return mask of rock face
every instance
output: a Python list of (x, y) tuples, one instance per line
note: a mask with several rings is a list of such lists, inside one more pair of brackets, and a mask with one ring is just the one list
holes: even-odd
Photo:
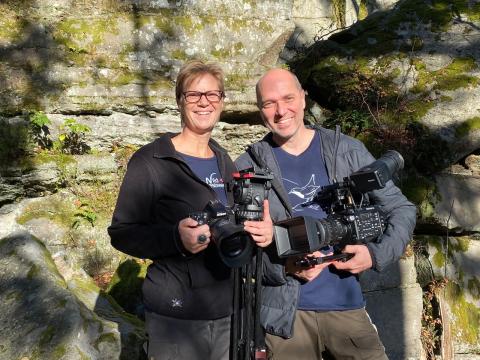
[(98, 359), (118, 359), (121, 351), (120, 336), (114, 323), (101, 319), (68, 291), (65, 281), (58, 272), (49, 254), (42, 244), (27, 234), (17, 233), (2, 239), (0, 243), (0, 262), (3, 270), (0, 278), (2, 309), (1, 316), (2, 320), (0, 359), (26, 358), (81, 359), (85, 358)]
[[(160, 135), (181, 130), (174, 94), (174, 80), (180, 66), (188, 59), (199, 58), (220, 62), (226, 73), (226, 108), (212, 136), (235, 158), (252, 142), (261, 138), (268, 131), (261, 123), (255, 101), (254, 83), (267, 68), (284, 64), (295, 70), (309, 94), (307, 113), (309, 122), (319, 122), (327, 126), (340, 124), (344, 132), (362, 139), (376, 156), (393, 147), (405, 155), (407, 176), (401, 178), (402, 191), (418, 205), (418, 225), (414, 245), (415, 258), (408, 256), (386, 274), (365, 273), (361, 278), (368, 309), (391, 359), (421, 359), (425, 357), (418, 338), (425, 338), (430, 283), (448, 278), (448, 284), (434, 295), (433, 307), (441, 313), (442, 325), (435, 328), (441, 338), (441, 350), (459, 359), (475, 358), (479, 354), (478, 275), (475, 265), (480, 259), (477, 247), (480, 224), (479, 187), (480, 110), (478, 104), (480, 84), (480, 7), (476, 1), (423, 0), (331, 1), (283, 0), (279, 1), (135, 0), (40, 0), (33, 2), (7, 0), (0, 3), (0, 103), (0, 239), (0, 266), (14, 266), (10, 272), (0, 274), (1, 323), (6, 325), (0, 331), (0, 360), (20, 356), (43, 358), (49, 353), (60, 359), (94, 358), (141, 358), (142, 324), (124, 312), (91, 281), (113, 272), (118, 264), (131, 264), (110, 246), (107, 231), (118, 191), (131, 152)], [(91, 152), (79, 155), (57, 150), (39, 151), (39, 144), (32, 140), (31, 114), (43, 110), (50, 121), (48, 132), (51, 141), (57, 142), (69, 119), (90, 128), (82, 140)], [(140, 274), (116, 274), (107, 290), (134, 314), (142, 312), (124, 301), (130, 295), (119, 286), (120, 278), (134, 282), (136, 290), (146, 264)], [(448, 228), (452, 235), (446, 255), (444, 234)], [(22, 344), (14, 341), (12, 333), (27, 339)], [(27, 231), (44, 244), (23, 233), (17, 231)], [(59, 324), (61, 330), (53, 332), (51, 326)]]
[[(355, 111), (358, 119), (362, 113), (374, 118), (373, 122), (385, 125), (407, 125), (411, 132), (414, 123), (421, 124), (438, 139), (429, 151), (428, 144), (418, 144), (409, 151), (428, 153), (429, 163), (438, 162), (436, 170), (458, 161), (477, 150), (480, 146), (478, 94), (479, 90), (480, 50), (475, 44), (480, 41), (480, 32), (477, 27), (479, 6), (461, 1), (455, 11), (449, 10), (448, 1), (436, 1), (432, 3), (415, 0), (405, 0), (392, 9), (376, 13), (345, 31), (333, 35), (326, 41), (317, 43), (305, 52), (306, 56), (295, 61), (294, 67), (314, 100), (331, 110)], [(419, 158), (415, 165), (420, 166)]]
[(443, 236), (424, 236), (420, 239), (422, 244), (425, 244), (423, 255), (424, 270), (423, 275), (423, 280), (433, 278), (438, 280), (446, 277), (447, 281), (442, 288), (438, 288), (437, 295), (445, 304), (445, 311), (443, 328), (452, 342), (453, 353), (460, 357), (468, 358), (469, 354), (478, 354), (480, 349), (480, 286), (479, 279), (480, 273), (477, 265), (480, 254), (480, 244), (478, 234), (471, 236), (456, 236), (447, 238)]
[(417, 281), (413, 255), (409, 256), (392, 265), (387, 273), (378, 274), (372, 271), (367, 271), (361, 275), (361, 283), (367, 304), (366, 308), (376, 326), (386, 350), (387, 355), (390, 360), (412, 359), (422, 359), (424, 353), (420, 339), (422, 310), (422, 290)]
[(63, 112), (88, 111), (98, 113), (108, 113), (114, 111), (135, 112), (139, 109), (161, 111), (175, 104), (172, 88), (178, 68), (187, 59), (202, 57), (221, 62), (225, 70), (230, 99), (235, 103), (253, 104), (252, 82), (265, 67), (274, 65), (283, 46), (293, 31), (294, 25), (291, 19), (292, 0), (254, 2), (237, 0), (232, 2), (196, 0), (179, 2), (163, 1), (107, 1), (73, 2), (66, 0), (53, 2), (43, 0), (37, 2), (35, 7), (13, 1), (2, 2), (1, 9), (6, 14), (3, 26), (11, 29), (0, 34), (0, 42), (3, 46), (1, 57), (3, 65), (2, 76), (7, 86), (2, 90), (2, 107), (12, 112), (41, 107), (47, 110), (59, 109)]

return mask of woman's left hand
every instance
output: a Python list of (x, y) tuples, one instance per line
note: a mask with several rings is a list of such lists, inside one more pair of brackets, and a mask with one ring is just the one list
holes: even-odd
[(273, 237), (273, 223), (270, 217), (268, 200), (264, 200), (263, 207), (263, 221), (244, 221), (244, 230), (250, 234), (252, 238), (259, 247), (266, 247), (272, 243)]

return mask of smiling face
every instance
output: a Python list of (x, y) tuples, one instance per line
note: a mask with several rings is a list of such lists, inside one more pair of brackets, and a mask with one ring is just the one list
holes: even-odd
[[(218, 121), (223, 108), (223, 97), (217, 102), (209, 101), (205, 95), (202, 95), (199, 101), (192, 103), (187, 103), (183, 94), (178, 103), (185, 130), (200, 134), (204, 134), (212, 131), (215, 125)], [(220, 91), (220, 85), (216, 77), (208, 73), (201, 73), (196, 77), (184, 88), (184, 92), (198, 92), (205, 93), (211, 91)]]
[(282, 69), (273, 69), (266, 73), (260, 80), (257, 86), (257, 98), (262, 118), (268, 128), (272, 131), (274, 141), (281, 145), (289, 141), (293, 141), (300, 136), (305, 129), (304, 122), (305, 94), (299, 83), (290, 72)]

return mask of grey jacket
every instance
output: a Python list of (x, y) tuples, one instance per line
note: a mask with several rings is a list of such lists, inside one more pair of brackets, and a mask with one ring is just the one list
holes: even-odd
[[(402, 256), (406, 246), (411, 238), (416, 220), (416, 208), (391, 181), (382, 189), (367, 193), (371, 203), (380, 206), (386, 216), (388, 225), (382, 236), (375, 242), (368, 243), (367, 246), (372, 257), (373, 267), (376, 271), (382, 271)], [(260, 312), (262, 326), (269, 333), (287, 338), (293, 337), (293, 323), (299, 295), (300, 284), (295, 278), (285, 275), (282, 261), (276, 257), (275, 244), (266, 250), (269, 255), (265, 265), (262, 295), (262, 306)], [(375, 159), (360, 141), (340, 133), (338, 129), (334, 131), (319, 127), (314, 129), (320, 134), (321, 142), (321, 153), (325, 163), (330, 182), (341, 180), (362, 167), (371, 164)], [(272, 171), (275, 177), (272, 184), (272, 189), (269, 193), (270, 214), (274, 222), (292, 217), (292, 211), (286, 191), (283, 185), (281, 172), (272, 151), (273, 140), (271, 132), (260, 141), (251, 145), (235, 162), (239, 170), (254, 166), (267, 167)]]

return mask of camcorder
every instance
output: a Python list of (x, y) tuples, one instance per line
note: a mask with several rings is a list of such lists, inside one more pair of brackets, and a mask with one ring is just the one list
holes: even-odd
[(217, 200), (209, 201), (205, 207), (201, 212), (195, 212), (188, 216), (197, 221), (199, 225), (208, 224), (210, 228), (211, 238), (216, 245), (221, 259), (228, 267), (240, 267), (249, 263), (252, 256), (253, 246), (253, 242), (249, 234), (243, 228), (244, 221), (249, 220), (263, 220), (263, 202), (268, 196), (273, 176), (268, 169), (261, 169), (249, 168), (233, 174), (233, 180), (228, 186), (232, 191), (234, 199), (234, 203), (233, 207), (227, 207)]
[[(318, 219), (307, 216), (301, 216), (277, 222), (274, 227), (275, 241), (278, 255), (282, 258), (294, 256), (300, 257), (294, 264), (305, 268), (333, 260), (347, 260), (353, 255), (340, 252), (347, 244), (365, 244), (375, 240), (384, 232), (386, 225), (386, 220), (379, 207), (369, 204), (368, 197), (364, 195), (370, 191), (384, 188), (386, 184), (404, 165), (404, 160), (400, 153), (390, 150), (377, 160), (344, 178), (342, 182), (336, 182), (327, 186), (323, 186), (313, 199), (302, 206), (308, 206), (316, 202), (327, 214), (326, 219)], [(303, 256), (329, 246), (333, 246), (333, 255), (323, 257)]]

